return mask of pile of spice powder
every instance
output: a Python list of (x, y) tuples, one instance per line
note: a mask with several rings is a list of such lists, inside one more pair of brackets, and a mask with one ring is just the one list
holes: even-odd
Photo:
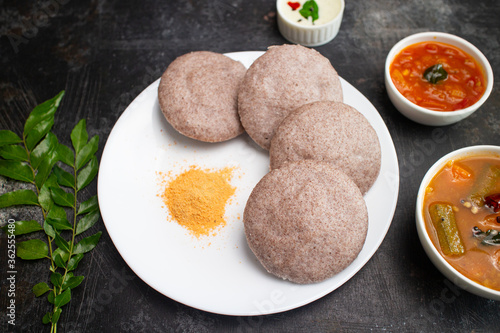
[(229, 183), (231, 179), (234, 168), (227, 167), (223, 169), (214, 171), (206, 170), (202, 170), (192, 165), (190, 169), (182, 173), (168, 183), (162, 196), (164, 202), (169, 210), (172, 217), (182, 226), (189, 230), (194, 236), (198, 237), (211, 234), (217, 227), (227, 225), (224, 219), (225, 207), (229, 199), (235, 192), (236, 188)]

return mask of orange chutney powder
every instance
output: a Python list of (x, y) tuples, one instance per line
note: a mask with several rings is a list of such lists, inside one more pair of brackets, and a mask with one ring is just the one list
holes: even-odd
[(169, 211), (173, 219), (196, 237), (204, 236), (212, 234), (218, 227), (226, 225), (224, 217), (226, 204), (230, 198), (235, 192), (236, 188), (229, 183), (232, 177), (233, 168), (227, 167), (217, 171), (204, 170), (191, 166), (189, 170), (185, 171), (169, 182), (161, 196)]

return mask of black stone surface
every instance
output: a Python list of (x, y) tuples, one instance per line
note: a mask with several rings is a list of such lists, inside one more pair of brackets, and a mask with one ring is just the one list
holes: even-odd
[[(59, 332), (242, 332), (262, 331), (283, 332), (397, 332), (401, 331), (418, 332), (500, 332), (500, 302), (484, 299), (457, 288), (435, 268), (425, 254), (417, 237), (414, 219), (416, 193), (424, 172), (441, 156), (460, 147), (483, 144), (500, 145), (500, 95), (497, 82), (489, 99), (474, 115), (454, 125), (438, 128), (423, 126), (406, 119), (393, 107), (385, 91), (383, 72), (386, 54), (395, 43), (409, 34), (425, 31), (443, 31), (463, 37), (479, 48), (489, 60), (495, 73), (500, 73), (500, 3), (496, 0), (465, 1), (457, 0), (397, 0), (359, 1), (347, 0), (341, 31), (331, 43), (315, 48), (330, 60), (341, 76), (363, 93), (379, 111), (393, 138), (398, 155), (400, 170), (400, 189), (397, 209), (390, 229), (380, 248), (362, 270), (343, 286), (313, 303), (285, 313), (256, 317), (234, 317), (211, 314), (182, 305), (156, 292), (135, 275), (117, 252), (101, 220), (93, 227), (93, 231), (103, 230), (103, 236), (97, 248), (80, 263), (79, 273), (86, 276), (83, 284), (72, 292), (73, 300), (65, 307), (60, 320)], [(63, 143), (69, 144), (69, 132), (79, 119), (86, 118), (89, 135), (100, 134), (99, 158), (112, 127), (125, 108), (144, 88), (157, 79), (172, 60), (188, 51), (207, 50), (222, 52), (264, 50), (270, 45), (286, 43), (277, 29), (275, 1), (263, 0), (164, 1), (100, 0), (52, 0), (42, 1), (0, 0), (0, 128), (21, 132), (26, 118), (33, 107), (64, 89), (66, 94), (57, 115), (55, 132)], [(31, 332), (50, 331), (40, 320), (50, 308), (45, 298), (36, 299), (30, 291), (35, 283), (48, 278), (47, 263), (17, 260), (16, 303), (16, 326), (8, 325), (6, 316), (8, 280), (6, 271), (7, 241), (4, 233), (0, 238), (0, 331)], [(0, 210), (1, 225), (9, 218), (27, 218), (32, 210), (16, 209)], [(0, 177), (0, 193), (17, 185)], [(95, 182), (85, 192), (89, 196), (97, 192)], [(447, 138), (439, 143), (432, 138), (436, 133)], [(148, 237), (145, 231), (138, 233), (138, 237)]]

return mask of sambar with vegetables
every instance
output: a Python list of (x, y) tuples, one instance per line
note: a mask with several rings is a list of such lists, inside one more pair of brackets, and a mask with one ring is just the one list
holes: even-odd
[(484, 286), (496, 290), (500, 290), (500, 156), (492, 155), (473, 155), (449, 161), (432, 179), (426, 189), (424, 197), (423, 214), (427, 232), (433, 244), (447, 262), (463, 275)]

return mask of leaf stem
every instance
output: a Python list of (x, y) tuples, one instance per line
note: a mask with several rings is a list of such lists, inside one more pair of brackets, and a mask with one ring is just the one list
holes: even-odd
[[(73, 255), (74, 243), (76, 234), (77, 216), (77, 205), (78, 201), (77, 200), (78, 190), (76, 186), (77, 178), (76, 159), (75, 155), (75, 162), (73, 168), (74, 184), (75, 184), (72, 188), (74, 193), (73, 212), (72, 236), (70, 244), (68, 259), (65, 263), (64, 272), (62, 279), (62, 282), (58, 294), (61, 294), (63, 290), (63, 285), (66, 280), (67, 274), (69, 270), (68, 269), (69, 261)], [(54, 310), (55, 312), (55, 307)]]
[[(40, 194), (40, 189), (37, 185), (35, 179), (36, 175), (36, 171), (33, 167), (31, 159), (31, 152), (28, 148), (26, 142), (26, 136), (23, 132), (23, 145), (25, 150), (27, 154), (28, 160), (27, 160), (29, 168), (31, 169), (33, 176), (33, 180), (31, 183), (35, 186), (37, 198)], [(56, 268), (53, 257), (53, 253), (52, 244), (53, 239), (48, 234), (47, 236), (49, 251), (49, 256), (47, 257), (50, 261), (51, 271), (55, 272)], [(42, 212), (43, 220), (44, 224), (48, 213), (44, 208), (40, 204), (40, 208)], [(51, 322), (51, 333), (57, 333), (57, 323)], [(56, 291), (56, 286), (53, 287), (55, 288), (49, 291), (54, 293), (54, 299), (58, 294)], [(53, 314), (55, 311), (53, 309)]]

